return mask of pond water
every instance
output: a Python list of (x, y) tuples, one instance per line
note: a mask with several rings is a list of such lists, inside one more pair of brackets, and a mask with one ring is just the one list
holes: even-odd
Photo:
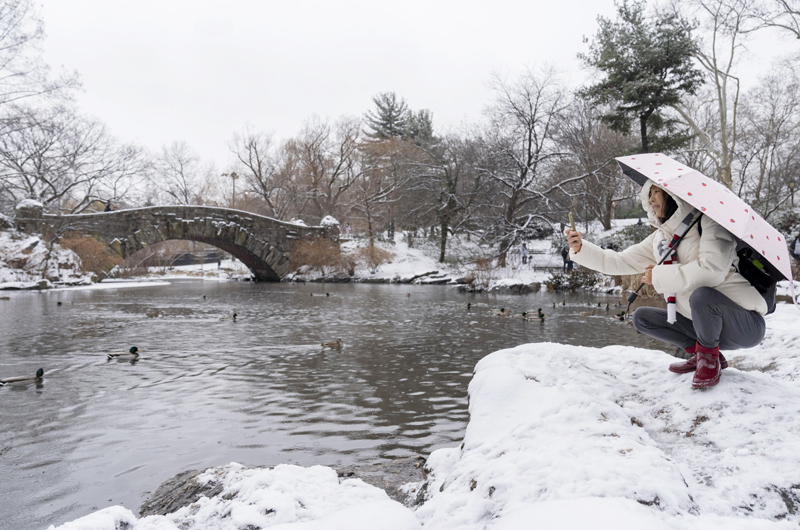
[[(0, 377), (32, 374), (42, 366), (46, 375), (43, 384), (0, 388), (0, 470), (0, 528), (43, 528), (68, 521), (115, 503), (136, 511), (141, 503), (161, 482), (182, 471), (236, 462), (251, 466), (291, 463), (302, 465), (349, 465), (417, 455), (426, 457), (434, 449), (460, 443), (468, 420), (467, 388), (476, 361), (496, 350), (529, 342), (549, 341), (598, 347), (619, 344), (670, 350), (612, 319), (618, 295), (538, 293), (524, 296), (459, 293), (450, 286), (255, 283), (180, 281), (165, 286), (11, 294), (11, 300), (0, 300)], [(519, 312), (542, 308), (547, 316), (543, 323), (493, 316), (500, 306)], [(137, 362), (106, 361), (106, 353), (126, 351), (136, 345), (143, 353)], [(345, 344), (341, 350), (323, 350), (319, 343), (339, 337)], [(580, 315), (599, 302), (604, 306), (593, 316)], [(224, 318), (237, 311), (237, 322)]]

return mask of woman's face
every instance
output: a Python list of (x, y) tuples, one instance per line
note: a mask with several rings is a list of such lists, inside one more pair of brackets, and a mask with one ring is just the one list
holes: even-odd
[(655, 186), (652, 186), (649, 193), (649, 203), (653, 210), (657, 218), (663, 218), (666, 208), (666, 199), (663, 190)]

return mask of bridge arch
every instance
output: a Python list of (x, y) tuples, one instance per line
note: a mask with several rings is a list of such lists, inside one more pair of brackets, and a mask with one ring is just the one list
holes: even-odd
[(338, 242), (339, 230), (337, 225), (318, 227), (301, 226), (238, 210), (199, 206), (160, 206), (99, 213), (68, 215), (44, 214), (40, 205), (29, 203), (16, 209), (15, 224), (18, 229), (31, 233), (47, 233), (59, 235), (69, 231), (78, 231), (91, 234), (106, 242), (121, 257), (126, 258), (146, 247), (162, 241), (180, 239), (206, 243), (228, 252), (245, 264), (259, 281), (279, 281), (291, 272), (290, 255), (299, 241), (322, 237)]

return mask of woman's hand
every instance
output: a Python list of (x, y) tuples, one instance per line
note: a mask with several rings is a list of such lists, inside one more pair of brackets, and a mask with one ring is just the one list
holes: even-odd
[(581, 232), (567, 228), (565, 231), (569, 247), (577, 254), (580, 250), (582, 246)]
[(652, 285), (652, 271), (654, 267), (653, 265), (649, 265), (645, 267), (645, 272), (642, 279), (642, 283), (650, 285)]

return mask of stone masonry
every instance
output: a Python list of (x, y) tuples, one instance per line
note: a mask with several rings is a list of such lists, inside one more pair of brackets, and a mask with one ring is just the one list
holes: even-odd
[(29, 233), (40, 233), (50, 238), (71, 231), (76, 231), (94, 235), (109, 244), (112, 249), (123, 258), (128, 258), (143, 248), (165, 240), (178, 239), (202, 242), (227, 251), (245, 264), (252, 272), (257, 280), (278, 281), (291, 272), (290, 255), (298, 241), (322, 237), (338, 242), (339, 231), (337, 226), (315, 227), (301, 226), (238, 210), (200, 206), (164, 206), (75, 215), (46, 215), (38, 205), (28, 205), (17, 209), (14, 221), (17, 229)]

